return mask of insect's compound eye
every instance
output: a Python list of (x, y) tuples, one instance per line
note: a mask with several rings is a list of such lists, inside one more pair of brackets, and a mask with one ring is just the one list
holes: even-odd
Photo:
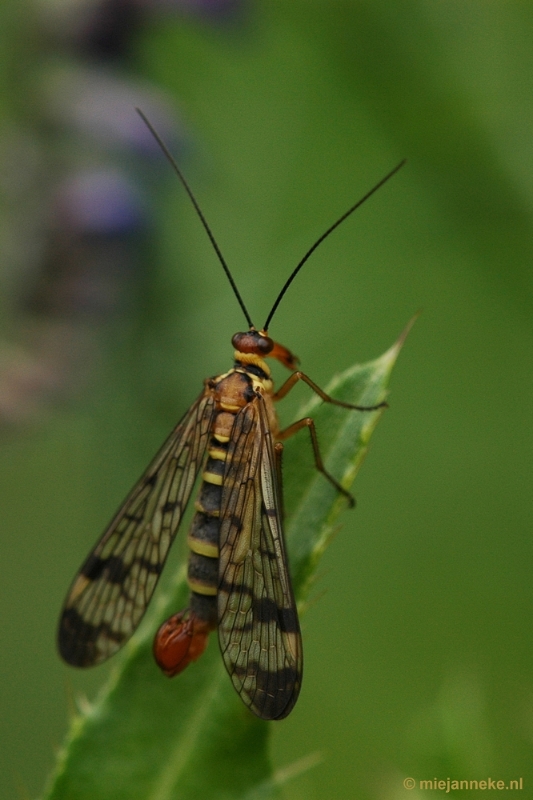
[(242, 353), (253, 353), (262, 356), (268, 355), (274, 347), (274, 341), (267, 336), (256, 331), (249, 331), (235, 334), (232, 339), (232, 344), (236, 350)]

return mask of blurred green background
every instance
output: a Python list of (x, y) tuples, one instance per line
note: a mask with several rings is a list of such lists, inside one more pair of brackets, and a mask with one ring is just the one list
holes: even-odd
[[(382, 354), (417, 309), (423, 309), (393, 375), (390, 402), (356, 485), (357, 509), (344, 515), (339, 534), (324, 559), (313, 605), (304, 619), (306, 670), (301, 698), (291, 717), (274, 727), (273, 760), (279, 769), (310, 753), (321, 752), (322, 763), (285, 786), (285, 798), (414, 798), (402, 785), (403, 778), (524, 779), (526, 797), (533, 783), (533, 685), (531, 547), (532, 386), (533, 138), (533, 7), (521, 1), (324, 2), (251, 2), (230, 22), (214, 24), (193, 16), (153, 17), (137, 31), (129, 56), (129, 68), (176, 99), (192, 141), (184, 158), (186, 172), (256, 323), (260, 326), (288, 273), (320, 233), (404, 156), (410, 163), (317, 251), (284, 299), (270, 333), (300, 356), (303, 369), (321, 386), (338, 370)], [(56, 617), (73, 573), (164, 436), (198, 392), (203, 379), (229, 367), (231, 334), (243, 327), (242, 316), (198, 222), (170, 169), (157, 195), (156, 236), (146, 252), (147, 273), (135, 310), (108, 340), (94, 379), (75, 400), (57, 407), (39, 423), (4, 431), (0, 451), (2, 597), (0, 797), (34, 797), (40, 792), (66, 728), (75, 694), (94, 695), (108, 668), (80, 674), (61, 664), (55, 650)], [(41, 80), (33, 28), (37, 7), (3, 3), (3, 127), (37, 113), (30, 85)], [(307, 394), (302, 387), (282, 415), (287, 420)], [(17, 325), (3, 323), (7, 339)], [(20, 85), (17, 70), (30, 69)]]

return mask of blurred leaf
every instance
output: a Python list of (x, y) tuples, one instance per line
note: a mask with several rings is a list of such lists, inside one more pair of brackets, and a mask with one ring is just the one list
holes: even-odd
[[(186, 604), (187, 590), (183, 568), (179, 570), (174, 591), (157, 605), (130, 644), (109, 683), (93, 705), (82, 710), (74, 720), (56, 771), (45, 797), (49, 800), (98, 800), (106, 798), (136, 800), (169, 800), (179, 794), (180, 800), (191, 798), (277, 797), (281, 778), (273, 775), (267, 746), (270, 726), (250, 713), (233, 691), (214, 640), (203, 657), (171, 684), (155, 667), (151, 650), (152, 635), (160, 619)], [(312, 459), (311, 447), (302, 433), (289, 443), (286, 471), (286, 494), (290, 517), (287, 528), (294, 587), (300, 601), (305, 597), (317, 564), (331, 536), (333, 525), (346, 502), (320, 474), (301, 466)], [(366, 452), (368, 442), (382, 412), (350, 412), (314, 399), (304, 412), (313, 411), (322, 442), (321, 449), (327, 468), (342, 480), (343, 485), (349, 488)], [(380, 358), (365, 365), (352, 367), (332, 382), (327, 391), (337, 398), (362, 405), (375, 405), (384, 398), (389, 377), (407, 330), (395, 345)]]

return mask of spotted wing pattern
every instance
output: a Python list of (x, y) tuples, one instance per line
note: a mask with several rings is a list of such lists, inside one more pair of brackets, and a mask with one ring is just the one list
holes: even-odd
[(208, 444), (214, 409), (214, 398), (203, 393), (185, 414), (130, 494), (73, 582), (61, 615), (58, 637), (59, 650), (65, 661), (76, 666), (88, 666), (100, 663), (115, 653), (130, 637), (138, 625), (150, 600), (188, 501)]
[(300, 628), (288, 570), (281, 518), (281, 501), (273, 441), (264, 400), (259, 395), (236, 415), (226, 462), (221, 507), (218, 604), (219, 641), (224, 662), (235, 688), (247, 706), (257, 715), (265, 719), (279, 719), (288, 715), (297, 699), (301, 683), (303, 661)]

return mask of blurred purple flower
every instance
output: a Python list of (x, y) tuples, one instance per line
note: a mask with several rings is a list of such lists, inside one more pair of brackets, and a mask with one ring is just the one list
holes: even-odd
[(147, 208), (143, 202), (138, 188), (119, 171), (115, 168), (101, 168), (101, 169), (79, 173), (66, 179), (59, 188), (55, 201), (54, 226), (60, 225), (74, 232), (82, 234), (118, 235), (137, 231), (146, 224)]
[(184, 138), (183, 129), (176, 113), (162, 92), (151, 85), (140, 85), (115, 74), (113, 70), (100, 66), (53, 70), (46, 75), (45, 86), (46, 96), (45, 111), (49, 116), (52, 123), (62, 128), (71, 129), (74, 134), (87, 136), (104, 149), (130, 149), (144, 156), (150, 157), (161, 152), (157, 143), (135, 111), (135, 107), (140, 107), (164, 139), (174, 148)]

